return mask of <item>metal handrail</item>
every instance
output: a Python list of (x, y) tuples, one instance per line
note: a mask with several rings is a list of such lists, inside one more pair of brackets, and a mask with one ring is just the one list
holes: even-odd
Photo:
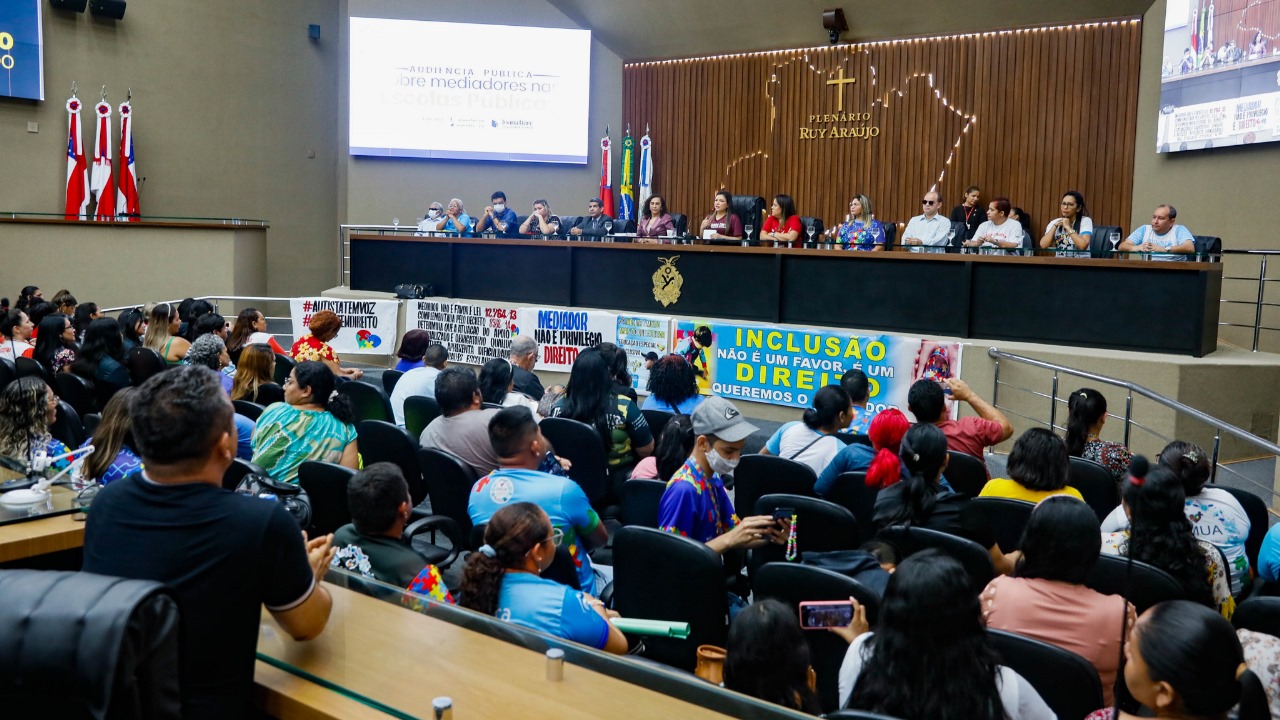
[[(986, 353), (996, 361), (992, 404), (998, 407), (1000, 380), (1000, 362), (1005, 359), (1054, 372), (1051, 395), (1050, 427), (1055, 426), (1057, 404), (1060, 400), (1057, 395), (1059, 374), (1070, 375), (1121, 388), (1127, 391), (1126, 407), (1124, 417), (1124, 444), (1129, 446), (1131, 426), (1136, 426), (1158, 436), (1155, 432), (1133, 421), (1132, 416), (1133, 397), (1137, 395), (1170, 409), (1189, 416), (1215, 429), (1212, 456), (1212, 471), (1216, 478), (1222, 434), (1227, 435), (1261, 448), (1274, 455), (1280, 455), (1280, 446), (1268, 440), (1178, 401), (1171, 399), (1133, 382), (999, 350), (991, 346)], [(1031, 392), (1036, 392), (1026, 388), (1018, 388)]]
[[(194, 300), (204, 300), (213, 302), (215, 313), (219, 310), (219, 301), (238, 302), (242, 301), (253, 302), (289, 302), (296, 298), (288, 297), (250, 296), (208, 295), (190, 298)], [(99, 309), (102, 314), (117, 313), (144, 306), (146, 303)], [(290, 316), (271, 316), (263, 314), (265, 320), (292, 320)], [(176, 304), (182, 302), (185, 298), (161, 300), (155, 302)], [(272, 333), (272, 337), (292, 337), (292, 333)]]

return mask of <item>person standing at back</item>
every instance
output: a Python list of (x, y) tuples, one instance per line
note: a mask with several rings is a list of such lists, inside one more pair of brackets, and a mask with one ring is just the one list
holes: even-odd
[(964, 240), (972, 239), (978, 227), (986, 219), (979, 204), (982, 190), (976, 185), (972, 185), (965, 190), (963, 202), (952, 210), (949, 217), (951, 222), (963, 222), (966, 228)]

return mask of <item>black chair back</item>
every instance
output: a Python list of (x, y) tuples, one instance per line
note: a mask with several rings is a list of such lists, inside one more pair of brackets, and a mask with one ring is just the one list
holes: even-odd
[(289, 375), (297, 363), (288, 355), (277, 353), (273, 376), (276, 384), (283, 386)]
[(1270, 596), (1254, 596), (1246, 599), (1237, 605), (1231, 621), (1235, 628), (1249, 630), (1275, 636), (1280, 637), (1280, 597)]
[(1210, 484), (1205, 487), (1216, 488), (1232, 495), (1240, 504), (1244, 510), (1250, 522), (1250, 530), (1245, 541), (1245, 550), (1251, 568), (1258, 569), (1258, 559), (1260, 550), (1269, 527), (1269, 514), (1266, 502), (1257, 495), (1246, 490), (1218, 484)]
[[(401, 469), (409, 486), (411, 502), (415, 506), (422, 502), (428, 496), (428, 488), (421, 471), (418, 460), (418, 440), (409, 436), (408, 432), (391, 422), (373, 419), (360, 421), (357, 425), (358, 445), (365, 467), (377, 462), (391, 462)], [(353, 385), (359, 383), (353, 382), (346, 385)]]
[(32, 358), (18, 356), (15, 360), (16, 373), (18, 378), (27, 377), (38, 377), (53, 385), (51, 373), (40, 363)]
[(1132, 569), (1127, 568), (1130, 561), (1126, 557), (1103, 554), (1083, 583), (1088, 587), (1103, 594), (1121, 595), (1134, 605), (1136, 612), (1140, 614), (1153, 605), (1166, 600), (1183, 599), (1185, 595), (1181, 585), (1170, 575), (1164, 571), (1141, 561), (1132, 561)]
[(824, 717), (828, 720), (899, 720), (889, 716), (864, 711), (849, 709), (845, 709), (827, 713)]
[(809, 466), (792, 460), (770, 455), (743, 455), (733, 475), (735, 495), (734, 505), (740, 516), (745, 516), (753, 511), (758, 500), (765, 495), (781, 493), (811, 497), (816, 497), (814, 490), (816, 476)]
[(372, 420), (394, 423), (394, 418), (388, 397), (381, 388), (359, 380), (339, 383), (337, 391), (351, 400), (353, 406), (356, 422)]
[(878, 493), (878, 488), (866, 486), (866, 472), (845, 472), (836, 477), (825, 499), (849, 510), (855, 518), (858, 524), (860, 542), (866, 542), (874, 537), (874, 506)]
[[(472, 539), (472, 525), (468, 511), (469, 494), (477, 479), (473, 469), (457, 457), (445, 451), (432, 448), (420, 448), (417, 452), (418, 461), (428, 488), (433, 513), (451, 518), (458, 524), (462, 538)], [(474, 543), (468, 549), (475, 550), (480, 543)]]
[(129, 351), (126, 358), (126, 367), (134, 386), (139, 386), (151, 377), (165, 370), (168, 366), (158, 353), (146, 347), (138, 346)]
[[(798, 525), (796, 529), (797, 549), (802, 556), (806, 552), (821, 552), (856, 549), (860, 545), (857, 521), (851, 511), (837, 504), (813, 497), (778, 493), (762, 496), (754, 505), (754, 515), (773, 515), (778, 508), (792, 508), (796, 513)], [(752, 551), (752, 565), (758, 567), (766, 562), (781, 561), (785, 551), (782, 546), (770, 544)]]
[(947, 253), (959, 253), (963, 246), (963, 242), (966, 240), (967, 228), (967, 224), (963, 221), (952, 221), (951, 224), (953, 234), (947, 247)]
[(556, 236), (564, 237), (568, 235), (568, 231), (579, 224), (583, 216), (569, 215), (562, 215), (560, 218), (559, 228)]
[(101, 421), (101, 415), (97, 413), (91, 413), (84, 416), (82, 420), (86, 439), (94, 437), (93, 435)]
[(248, 418), (256, 423), (258, 419), (265, 410), (265, 407), (256, 403), (243, 400), (233, 400), (232, 402), (235, 412)]
[(999, 546), (1004, 553), (1009, 553), (1020, 549), (1022, 536), (1036, 504), (1030, 502), (1006, 498), (988, 497), (978, 497), (969, 501), (971, 507), (982, 515), (993, 532)]
[(1090, 241), (1088, 249), (1091, 257), (1098, 258), (1104, 258), (1111, 257), (1113, 253), (1108, 239), (1111, 232), (1117, 232), (1123, 241), (1124, 235), (1122, 229), (1118, 226), (1099, 226), (1095, 225), (1093, 234)]
[(686, 214), (672, 213), (671, 214), (673, 226), (677, 236), (682, 237), (688, 233), (688, 217)]
[(1241, 679), (1242, 692), (1240, 700), (1237, 706), (1236, 720), (1272, 720), (1268, 696), (1259, 676), (1254, 672), (1246, 672)]
[(56, 394), (65, 401), (82, 416), (98, 411), (93, 383), (82, 377), (69, 372), (59, 372), (54, 377), (53, 387)]
[(565, 418), (546, 418), (540, 424), (541, 431), (554, 448), (557, 455), (568, 459), (572, 464), (569, 475), (582, 488), (593, 506), (605, 498), (609, 485), (607, 461), (603, 439), (594, 427), (578, 421)]
[(50, 435), (54, 438), (64, 443), (70, 449), (76, 449), (83, 443), (85, 436), (83, 424), (78, 413), (64, 400), (59, 400), (57, 404), (57, 412), (55, 421), (48, 428)]
[(742, 195), (734, 195), (730, 211), (737, 216), (742, 225), (744, 234), (748, 225), (752, 226), (752, 231), (747, 239), (754, 242), (759, 240), (759, 234), (762, 227), (764, 211), (768, 204), (763, 197)]
[(666, 488), (666, 483), (658, 480), (640, 479), (627, 480), (621, 487), (620, 512), (619, 521), (625, 526), (658, 527), (659, 507)]
[(282, 386), (273, 382), (260, 385), (254, 397), (253, 402), (265, 408), (275, 403), (284, 401), (284, 395)]
[(97, 379), (92, 382), (96, 407), (103, 410), (112, 397), (124, 387), (101, 379)]
[(641, 410), (655, 440), (659, 439), (663, 430), (668, 422), (675, 416), (672, 413), (659, 410)]
[(308, 494), (312, 510), (311, 523), (308, 529), (309, 536), (313, 538), (328, 534), (351, 522), (351, 514), (347, 495), (348, 484), (355, 474), (354, 470), (336, 464), (314, 461), (304, 461), (298, 468), (299, 486)]
[[(873, 627), (877, 621), (880, 599), (872, 590), (845, 575), (828, 570), (796, 563), (771, 562), (758, 569), (753, 585), (753, 594), (756, 599), (771, 598), (787, 604), (798, 613), (799, 602), (846, 601), (852, 597), (865, 607), (869, 624)], [(803, 633), (810, 651), (811, 663), (817, 677), (817, 691), (823, 712), (837, 710), (839, 703), (839, 671), (848, 647), (844, 640), (830, 632), (814, 630)]]
[(224, 489), (234, 491), (246, 475), (253, 474), (267, 476), (268, 474), (263, 468), (249, 461), (237, 457), (226, 470), (222, 479), (222, 486)]
[(823, 221), (820, 217), (812, 216), (800, 216), (801, 230), (796, 242), (804, 243), (809, 241), (808, 227), (813, 226), (814, 228), (813, 238), (815, 243), (819, 242), (826, 228)]
[(412, 396), (405, 399), (404, 410), (405, 427), (411, 436), (420, 439), (422, 432), (431, 421), (442, 414), (441, 408), (434, 398), (425, 396)]
[(721, 556), (701, 542), (652, 528), (622, 527), (613, 538), (614, 580), (613, 606), (622, 616), (690, 623), (691, 632), (687, 640), (646, 636), (644, 657), (692, 672), (696, 664), (696, 647), (706, 644), (724, 647), (727, 634), (728, 610)]
[(943, 475), (956, 492), (977, 498), (988, 479), (986, 466), (983, 460), (958, 451), (948, 450), (949, 460)]
[(393, 392), (395, 385), (404, 374), (404, 372), (392, 369), (383, 371), (381, 378), (382, 386), (388, 398)]
[(1196, 255), (1195, 259), (1204, 262), (1221, 262), (1222, 244), (1222, 238), (1215, 236), (1203, 236), (1197, 235), (1192, 237), (1194, 238), (1194, 247)]
[(1101, 522), (1120, 504), (1118, 484), (1110, 471), (1099, 463), (1079, 457), (1069, 457), (1070, 464), (1068, 484), (1080, 491), (1086, 503), (1090, 505)]
[(999, 630), (987, 630), (992, 644), (1002, 657), (1002, 663), (1026, 679), (1061, 720), (1081, 720), (1103, 705), (1103, 690), (1099, 675), (1094, 665), (1080, 655), (1042, 641)]
[(951, 556), (959, 561), (969, 575), (974, 584), (975, 591), (982, 591), (994, 576), (994, 569), (989, 551), (971, 540), (939, 531), (918, 527), (893, 526), (882, 529), (877, 534), (877, 539), (896, 545), (903, 559), (921, 550), (933, 548)]
[(897, 224), (892, 222), (882, 222), (884, 233), (884, 241), (885, 251), (890, 251), (895, 247), (898, 228)]
[(7, 385), (18, 377), (15, 365), (13, 361), (7, 358), (0, 358), (0, 390), (3, 390)]

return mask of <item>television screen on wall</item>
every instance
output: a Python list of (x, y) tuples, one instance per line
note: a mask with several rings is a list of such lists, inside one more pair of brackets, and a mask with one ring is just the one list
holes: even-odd
[(590, 90), (590, 32), (585, 30), (350, 17), (349, 144), (351, 155), (425, 158), (586, 164), (589, 145), (587, 122)]
[(1219, 147), (1280, 141), (1280, 42), (1280, 0), (1168, 0), (1161, 69), (1161, 92), (1157, 139), (1157, 152), (1174, 152)]
[(45, 0), (1, 0), (0, 5), (0, 97), (5, 97), (44, 100), (42, 20), (41, 3)]

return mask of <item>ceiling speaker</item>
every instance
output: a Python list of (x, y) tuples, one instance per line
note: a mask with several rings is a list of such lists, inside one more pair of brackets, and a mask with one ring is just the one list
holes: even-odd
[(50, 6), (55, 9), (72, 11), (73, 12), (82, 13), (86, 10), (87, 0), (50, 0)]
[(94, 16), (119, 20), (123, 18), (126, 8), (126, 4), (125, 0), (90, 0), (89, 9)]

